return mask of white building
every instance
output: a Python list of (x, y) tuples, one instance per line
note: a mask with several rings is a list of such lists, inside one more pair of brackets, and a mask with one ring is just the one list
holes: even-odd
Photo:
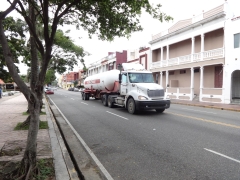
[(235, 16), (230, 7), (237, 5), (226, 2), (225, 3), (215, 8), (188, 19), (180, 21), (165, 31), (153, 36), (150, 42), (151, 46), (150, 65), (150, 69), (159, 83), (165, 88), (167, 93), (171, 98), (188, 100), (199, 99), (199, 101), (222, 103), (228, 103), (239, 102), (240, 98), (240, 16)]

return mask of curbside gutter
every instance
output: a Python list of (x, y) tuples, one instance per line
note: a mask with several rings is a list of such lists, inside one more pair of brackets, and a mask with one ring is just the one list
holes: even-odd
[(54, 164), (55, 170), (55, 174), (56, 180), (70, 179), (73, 180), (79, 180), (79, 178), (74, 166), (72, 162), (69, 154), (67, 150), (61, 135), (57, 126), (56, 122), (50, 109), (50, 108), (47, 103), (45, 98), (44, 101), (46, 113), (49, 129), (49, 135), (51, 140), (51, 144), (53, 155)]
[(62, 136), (76, 170), (81, 180), (113, 180), (113, 179), (94, 154), (79, 135), (66, 118), (51, 99), (49, 98), (48, 104), (52, 112)]

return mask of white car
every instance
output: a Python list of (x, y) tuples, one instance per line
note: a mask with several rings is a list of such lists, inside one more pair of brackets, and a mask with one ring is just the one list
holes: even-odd
[(47, 90), (51, 88), (49, 87), (45, 87), (44, 90), (45, 94)]
[(80, 92), (82, 93), (84, 90), (84, 88), (80, 88), (79, 91)]

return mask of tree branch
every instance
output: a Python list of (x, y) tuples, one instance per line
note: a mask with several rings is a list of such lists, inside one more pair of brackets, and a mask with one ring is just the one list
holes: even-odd
[(28, 25), (30, 31), (31, 31), (33, 37), (34, 35), (35, 41), (37, 46), (36, 46), (39, 51), (43, 57), (44, 53), (44, 48), (41, 41), (36, 33), (36, 31), (34, 31), (34, 28), (32, 23), (30, 19), (26, 14), (27, 14), (25, 8), (24, 10), (23, 4), (19, 1), (18, 3), (21, 9), (21, 11), (17, 9), (16, 10), (21, 14), (22, 14), (25, 20)]
[(15, 7), (19, 0), (14, 0), (10, 7), (5, 11), (1, 12), (0, 13), (0, 20), (3, 20), (9, 13), (15, 9)]

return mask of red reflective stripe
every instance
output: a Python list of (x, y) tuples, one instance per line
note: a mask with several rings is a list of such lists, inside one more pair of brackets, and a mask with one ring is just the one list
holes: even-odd
[(100, 83), (100, 79), (94, 79), (96, 80), (85, 81), (85, 84), (96, 84)]

